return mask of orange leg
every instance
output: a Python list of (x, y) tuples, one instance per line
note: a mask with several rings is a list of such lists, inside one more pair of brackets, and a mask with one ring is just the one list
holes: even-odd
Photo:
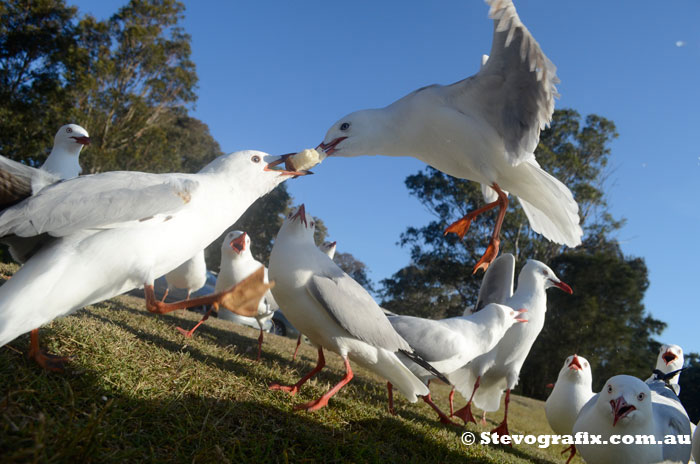
[(218, 311), (218, 303), (213, 303), (210, 309), (205, 313), (201, 319), (191, 330), (187, 331), (180, 327), (176, 327), (181, 334), (187, 338), (190, 338), (198, 327), (204, 323), (210, 316), (213, 311)]
[(496, 207), (499, 207), (498, 215), (489, 244), (483, 256), (477, 263), (474, 269), (474, 274), (480, 269), (485, 271), (493, 260), (497, 257), (500, 244), (500, 231), (508, 205), (508, 200), (507, 196), (496, 183), (490, 185), (498, 195), (497, 200), (469, 213), (446, 228), (445, 235), (449, 233), (456, 233), (462, 239), (470, 227), (472, 220), (479, 215)]
[(321, 370), (325, 365), (325, 360), (322, 348), (318, 347), (318, 358), (317, 365), (310, 372), (300, 379), (301, 380), (292, 386), (287, 386), (276, 384), (271, 384), (269, 388), (271, 390), (280, 390), (285, 391), (289, 393), (293, 396), (298, 392), (300, 387), (307, 381)]
[(295, 350), (293, 354), (293, 360), (295, 360), (297, 356), (298, 351), (301, 343), (302, 336), (301, 332), (300, 334), (297, 341)]
[(388, 404), (389, 402), (388, 409), (389, 413), (393, 415), (396, 415), (393, 404), (393, 386), (391, 382), (387, 382), (388, 398)]
[(169, 293), (169, 288), (166, 288), (166, 289), (161, 300), (160, 301), (164, 303)]
[(509, 435), (507, 424), (508, 407), (510, 399), (510, 389), (506, 390), (505, 403), (505, 409), (503, 421), (496, 428), (491, 431), (491, 433), (495, 433), (499, 435)]
[(486, 414), (487, 414), (486, 411), (483, 411), (482, 417), (480, 421), (480, 422), (482, 426), (486, 426), (487, 425)]
[(475, 391), (479, 388), (480, 375), (476, 381), (471, 395), (466, 405), (462, 408), (454, 413), (454, 417), (455, 416), (463, 420), (464, 423), (472, 422), (476, 425), (476, 422), (472, 414), (471, 409), (471, 405)]
[(453, 400), (455, 392), (455, 387), (453, 386), (451, 390), (448, 399), (449, 397), (450, 416), (451, 418), (454, 414), (454, 411)]
[(437, 405), (433, 402), (430, 394), (421, 397), (438, 415), (439, 421), (444, 424), (451, 425), (459, 427), (459, 425), (451, 420), (449, 418), (445, 413), (441, 411)]
[(354, 375), (347, 357), (345, 357), (344, 361), (346, 373), (342, 380), (317, 400), (311, 401), (307, 403), (296, 405), (293, 409), (303, 409), (307, 411), (314, 411), (327, 406), (329, 399), (333, 396), (345, 385), (352, 379)]
[(263, 341), (263, 330), (264, 329), (260, 328), (260, 333), (258, 339), (258, 352), (257, 356), (256, 361), (260, 361), (261, 355), (261, 349)]
[(572, 444), (561, 452), (562, 455), (568, 451), (570, 452), (569, 458), (567, 459), (566, 464), (569, 464), (571, 460), (572, 460), (576, 453), (576, 449), (575, 445)]
[(28, 357), (38, 363), (43, 369), (55, 372), (63, 372), (65, 369), (65, 364), (69, 362), (71, 358), (58, 356), (46, 353), (40, 349), (38, 329), (33, 329), (30, 334), (30, 349), (28, 355)]

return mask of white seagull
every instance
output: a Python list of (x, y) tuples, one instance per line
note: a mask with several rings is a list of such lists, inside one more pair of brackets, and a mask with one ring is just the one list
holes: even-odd
[(495, 260), (484, 276), (475, 310), (477, 312), (490, 303), (504, 304), (512, 308), (525, 308), (529, 311), (522, 316), (528, 320), (528, 324), (517, 324), (511, 327), (497, 345), (490, 351), (474, 359), (466, 366), (447, 376), (455, 387), (464, 397), (469, 399), (465, 407), (454, 413), (465, 421), (475, 421), (472, 415), (470, 406), (472, 402), (485, 411), (496, 411), (499, 407), (502, 391), (506, 389), (504, 418), (502, 422), (493, 432), (503, 436), (508, 434), (507, 421), (510, 390), (517, 385), (520, 370), (532, 346), (544, 325), (547, 301), (546, 290), (551, 287), (556, 287), (568, 293), (573, 293), (571, 287), (560, 280), (550, 268), (541, 262), (529, 259), (519, 274), (517, 290), (513, 293), (513, 284), (515, 265), (515, 260), (512, 254), (504, 254)]
[[(515, 310), (506, 306), (494, 303), (488, 305), (478, 312), (470, 315), (436, 320), (401, 315), (389, 316), (389, 320), (396, 331), (403, 337), (419, 356), (440, 372), (447, 375), (464, 366), (474, 358), (493, 349), (510, 327), (517, 322), (528, 322), (519, 317), (526, 309)], [(437, 377), (433, 374), (400, 353), (398, 358), (419, 378), (429, 387), (429, 382)], [(455, 425), (434, 403), (429, 395), (422, 397), (437, 413), (441, 423)], [(393, 414), (393, 403), (392, 386), (389, 382), (389, 410)]]
[[(270, 389), (287, 391), (294, 396), (306, 381), (321, 370), (325, 364), (323, 348), (336, 352), (343, 358), (346, 372), (342, 380), (319, 399), (295, 407), (312, 411), (326, 406), (329, 399), (354, 377), (349, 358), (391, 382), (412, 402), (417, 401), (417, 396), (428, 395), (429, 389), (397, 358), (397, 352), (402, 352), (432, 371), (432, 367), (414, 354), (412, 348), (392, 327), (387, 318), (366, 290), (338, 267), (330, 258), (315, 246), (313, 237), (315, 228), (314, 220), (302, 205), (295, 211), (289, 213), (276, 238), (270, 257), (270, 279), (276, 283), (273, 294), (291, 323), (310, 339), (311, 343), (319, 349), (317, 366), (293, 386), (271, 385)], [(433, 372), (446, 381), (438, 372)]]
[(196, 255), (165, 275), (168, 286), (161, 300), (165, 300), (171, 288), (178, 288), (187, 290), (186, 300), (190, 298), (191, 293), (200, 289), (205, 285), (207, 276), (206, 264), (204, 254), (204, 250), (200, 250)]
[[(172, 270), (204, 248), (234, 222), (257, 199), (288, 178), (306, 173), (274, 170), (270, 165), (280, 164), (281, 158), (257, 151), (242, 151), (218, 157), (196, 174), (152, 174), (137, 172), (111, 172), (74, 178), (44, 188), (34, 195), (0, 213), (0, 237), (12, 236), (15, 242), (35, 241), (35, 250), (21, 269), (0, 288), (0, 347), (20, 335), (54, 319), (81, 308), (144, 285), (148, 310), (160, 313), (213, 301), (222, 302), (226, 294), (189, 300), (186, 304), (166, 304), (155, 299), (152, 284), (154, 279)], [(35, 358), (42, 365), (47, 366), (47, 360), (40, 352)]]
[[(333, 260), (336, 251), (337, 243), (336, 241), (326, 241), (317, 247), (324, 253), (332, 260)], [(293, 360), (296, 359), (299, 347), (300, 346), (303, 334), (300, 333), (298, 337), (295, 349), (293, 355)]]
[(61, 127), (56, 134), (54, 140), (54, 145), (47, 159), (41, 167), (42, 170), (49, 172), (63, 179), (67, 179), (77, 177), (81, 172), (81, 168), (79, 162), (79, 155), (83, 147), (91, 143), (88, 132), (81, 126), (74, 124), (69, 124)]
[(671, 387), (678, 396), (680, 392), (680, 387), (679, 382), (680, 374), (683, 369), (684, 361), (683, 351), (681, 347), (677, 345), (667, 345), (665, 344), (660, 347), (655, 369), (652, 374), (647, 380), (647, 382), (658, 380), (663, 381)]
[[(545, 404), (546, 417), (550, 426), (555, 433), (561, 435), (571, 435), (576, 418), (580, 410), (594, 394), (592, 390), (592, 374), (590, 364), (584, 357), (575, 354), (566, 358), (563, 366), (559, 373), (556, 383)], [(576, 453), (576, 446), (572, 445), (561, 453), (570, 452), (567, 464), (571, 461)]]
[[(573, 434), (586, 433), (599, 436), (604, 443), (579, 443), (575, 446), (584, 460), (589, 463), (608, 464), (634, 463), (639, 464), (667, 462), (687, 463), (690, 458), (691, 450), (691, 440), (678, 440), (677, 435), (690, 435), (690, 422), (686, 413), (676, 395), (661, 382), (646, 383), (635, 377), (624, 375), (618, 375), (609, 379), (601, 392), (592, 397), (581, 410), (574, 425)], [(617, 436), (618, 441), (626, 437), (652, 437), (654, 442), (611, 443), (611, 436)], [(668, 435), (673, 435), (673, 443), (666, 442)]]
[[(235, 285), (249, 276), (258, 269), (264, 268), (265, 282), (268, 283), (268, 269), (252, 256), (250, 236), (245, 232), (236, 230), (228, 233), (224, 239), (221, 248), (221, 256), (220, 269), (215, 288), (217, 292)], [(256, 314), (254, 316), (260, 328), (260, 333), (258, 339), (258, 349), (257, 360), (260, 360), (264, 333), (263, 328), (265, 322), (273, 317), (274, 313), (279, 307), (269, 290), (259, 301)], [(219, 314), (219, 318), (229, 320), (235, 320), (232, 313), (225, 311)]]
[(540, 168), (534, 156), (541, 130), (550, 123), (554, 107), (557, 80), (555, 67), (523, 24), (510, 0), (487, 0), (494, 23), (494, 33), (490, 56), (475, 75), (450, 85), (429, 85), (415, 91), (384, 108), (357, 111), (341, 118), (331, 126), (319, 148), (334, 156), (386, 155), (414, 157), (449, 175), (478, 182), (485, 186), (485, 198), (489, 204), (470, 213), (447, 228), (445, 233), (454, 232), (463, 238), (475, 216), (498, 206), (499, 213), (490, 242), (484, 255), (475, 267), (485, 269), (498, 254), (500, 229), (508, 204), (508, 191), (518, 197), (532, 229), (552, 241), (572, 247), (580, 245), (583, 232), (579, 224), (578, 206), (570, 190), (561, 182)]

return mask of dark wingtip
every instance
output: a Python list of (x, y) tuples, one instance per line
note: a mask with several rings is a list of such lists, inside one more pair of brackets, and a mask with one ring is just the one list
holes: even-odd
[(452, 385), (450, 381), (441, 373), (416, 353), (405, 350), (400, 350), (398, 351), (406, 356), (414, 362), (430, 372), (443, 382), (449, 385)]

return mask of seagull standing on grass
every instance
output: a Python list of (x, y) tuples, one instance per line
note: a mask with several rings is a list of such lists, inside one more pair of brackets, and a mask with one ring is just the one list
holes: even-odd
[(317, 410), (327, 405), (329, 399), (353, 378), (350, 359), (381, 376), (393, 384), (412, 402), (417, 401), (417, 396), (428, 395), (429, 389), (397, 358), (397, 352), (403, 353), (445, 381), (443, 376), (414, 353), (408, 343), (395, 331), (382, 311), (365, 289), (344, 272), (325, 254), (315, 246), (313, 237), (315, 228), (314, 220), (301, 205), (297, 210), (289, 213), (276, 238), (270, 257), (270, 279), (275, 281), (273, 294), (292, 324), (310, 339), (313, 345), (318, 348), (318, 361), (316, 367), (293, 386), (271, 385), (272, 390), (282, 390), (294, 395), (305, 382), (321, 370), (325, 364), (323, 348), (334, 351), (343, 358), (346, 372), (342, 380), (317, 400), (296, 406), (295, 409)]
[[(590, 365), (584, 357), (575, 354), (566, 358), (565, 362), (559, 373), (556, 383), (545, 404), (546, 417), (550, 426), (555, 433), (561, 435), (571, 435), (579, 411), (594, 394), (592, 390), (592, 374)], [(570, 452), (566, 464), (570, 462), (576, 453), (576, 446), (572, 444), (561, 453)]]
[[(401, 315), (389, 316), (389, 320), (396, 331), (403, 337), (419, 356), (440, 372), (447, 375), (464, 366), (474, 358), (491, 350), (501, 339), (508, 329), (518, 322), (528, 322), (519, 317), (526, 309), (515, 310), (506, 306), (494, 303), (488, 305), (479, 312), (465, 316), (436, 320)], [(399, 353), (399, 359), (419, 378), (429, 387), (430, 381), (435, 378), (434, 374)], [(457, 425), (434, 404), (429, 393), (422, 398), (437, 412), (440, 422), (451, 425)], [(394, 415), (392, 386), (389, 382), (388, 387), (390, 412)]]
[(552, 241), (572, 247), (579, 246), (583, 232), (579, 224), (578, 206), (570, 190), (561, 182), (540, 168), (534, 156), (541, 130), (551, 122), (558, 80), (555, 67), (523, 24), (510, 0), (487, 0), (494, 23), (494, 33), (490, 56), (477, 74), (451, 85), (430, 85), (417, 90), (384, 108), (358, 111), (343, 117), (331, 126), (319, 148), (334, 156), (382, 155), (415, 157), (448, 175), (481, 183), (487, 205), (468, 214), (448, 227), (444, 233), (454, 232), (463, 238), (475, 216), (497, 207), (499, 211), (492, 235), (486, 251), (473, 270), (484, 269), (498, 256), (500, 228), (508, 205), (508, 192), (518, 197), (532, 229)]
[(665, 382), (678, 396), (680, 393), (680, 387), (679, 382), (680, 374), (683, 369), (684, 361), (683, 351), (681, 347), (677, 345), (667, 345), (665, 344), (660, 347), (655, 369), (652, 374), (647, 380), (647, 382), (658, 380)]
[[(611, 378), (606, 382), (601, 392), (592, 397), (581, 410), (574, 425), (573, 433), (586, 432), (592, 435), (600, 435), (604, 444), (580, 444), (576, 446), (583, 459), (588, 463), (603, 464), (615, 464), (630, 463), (641, 464), (667, 462), (687, 463), (691, 454), (691, 442), (682, 443), (677, 440), (678, 435), (690, 435), (690, 422), (686, 413), (677, 396), (659, 380), (648, 385), (639, 379), (628, 375), (619, 375)], [(611, 443), (610, 437), (614, 435), (621, 436), (650, 436), (654, 438), (655, 443)], [(666, 443), (667, 435), (673, 435), (674, 443)]]
[(491, 432), (501, 435), (508, 435), (507, 420), (511, 389), (517, 385), (520, 370), (532, 346), (543, 327), (545, 318), (547, 297), (546, 290), (553, 286), (571, 294), (572, 290), (566, 283), (562, 282), (548, 266), (536, 260), (528, 260), (519, 275), (517, 290), (513, 294), (513, 283), (515, 268), (515, 258), (510, 254), (504, 254), (495, 260), (484, 276), (475, 310), (476, 313), (489, 303), (504, 304), (512, 308), (525, 308), (529, 310), (523, 316), (529, 323), (513, 325), (492, 350), (474, 359), (466, 366), (448, 375), (448, 377), (455, 387), (464, 397), (469, 399), (465, 407), (454, 413), (465, 422), (470, 421), (475, 423), (470, 407), (472, 402), (485, 411), (494, 411), (498, 410), (502, 393), (506, 389), (505, 404), (505, 413), (502, 423)]
[[(337, 243), (336, 241), (326, 241), (319, 246), (319, 249), (324, 253), (332, 260), (333, 260), (336, 251)], [(299, 347), (300, 346), (303, 334), (300, 333), (298, 337), (295, 349), (293, 355), (293, 360), (296, 359)]]
[[(144, 286), (148, 311), (162, 313), (186, 307), (218, 302), (235, 311), (248, 315), (257, 310), (257, 302), (268, 286), (263, 283), (262, 272), (231, 291), (178, 303), (167, 304), (154, 299), (153, 280), (175, 268), (204, 248), (227, 228), (258, 198), (267, 193), (287, 178), (306, 174), (273, 169), (282, 159), (257, 151), (243, 151), (218, 157), (196, 174), (152, 174), (137, 172), (111, 172), (74, 178), (47, 187), (0, 213), (0, 237), (11, 237), (14, 242), (35, 241), (35, 250), (21, 269), (0, 288), (0, 347), (24, 333), (83, 307)], [(39, 352), (33, 356), (41, 365), (59, 371), (64, 359), (53, 359)], [(13, 181), (12, 173), (4, 172), (5, 177)]]

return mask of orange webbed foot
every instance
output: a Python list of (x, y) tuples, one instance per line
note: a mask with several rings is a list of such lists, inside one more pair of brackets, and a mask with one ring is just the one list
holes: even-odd
[(43, 350), (30, 350), (28, 357), (32, 359), (44, 369), (48, 371), (61, 373), (65, 371), (67, 364), (73, 359), (70, 357), (59, 356), (47, 353)]
[(449, 233), (454, 233), (458, 235), (460, 239), (463, 239), (470, 227), (472, 220), (469, 216), (465, 216), (448, 226), (445, 230), (444, 235), (446, 235)]
[(485, 252), (481, 258), (477, 263), (474, 268), (473, 273), (474, 275), (480, 268), (485, 272), (488, 268), (491, 262), (498, 256), (500, 243), (500, 239), (496, 238), (492, 238)]
[(277, 390), (284, 391), (288, 393), (292, 396), (294, 396), (299, 390), (299, 389), (296, 385), (292, 386), (289, 386), (277, 384), (271, 384), (269, 387), (270, 390)]
[(465, 425), (469, 422), (476, 424), (476, 421), (472, 413), (471, 408), (471, 403), (467, 403), (464, 407), (454, 412), (453, 416), (460, 418), (464, 423)]

